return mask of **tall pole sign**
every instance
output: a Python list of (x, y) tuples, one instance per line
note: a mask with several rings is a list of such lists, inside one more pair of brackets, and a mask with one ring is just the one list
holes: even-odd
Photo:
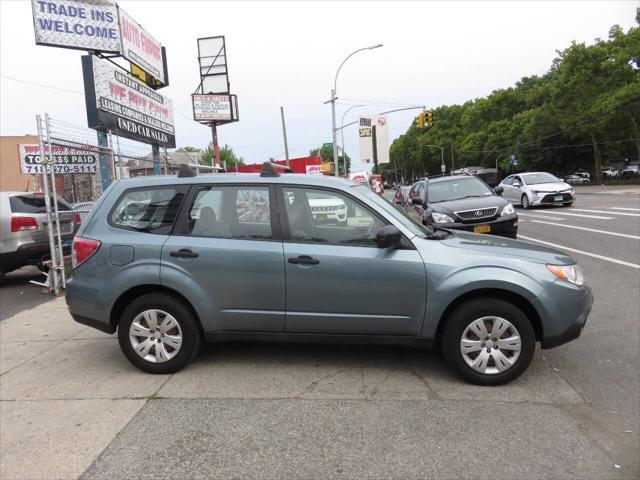
[[(36, 44), (64, 48), (84, 50), (90, 54), (82, 58), (88, 126), (97, 130), (98, 145), (107, 151), (110, 147), (107, 133), (111, 132), (152, 145), (154, 165), (159, 165), (159, 147), (175, 147), (175, 135), (173, 123), (172, 101), (154, 91), (168, 85), (168, 73), (165, 48), (114, 2), (109, 0), (32, 0), (33, 20)], [(103, 189), (109, 185), (110, 156), (101, 152), (100, 161)], [(118, 58), (126, 61), (127, 66), (117, 62)]]
[(220, 159), (217, 129), (218, 125), (239, 121), (237, 96), (230, 94), (230, 85), (228, 77), (226, 44), (224, 36), (198, 38), (198, 59), (200, 74), (200, 83), (192, 95), (193, 115), (194, 120), (210, 126), (212, 137), (212, 147), (214, 155), (214, 164), (220, 167)]

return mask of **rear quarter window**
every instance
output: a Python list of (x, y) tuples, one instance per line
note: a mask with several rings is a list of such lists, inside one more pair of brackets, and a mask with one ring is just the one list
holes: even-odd
[[(17, 195), (9, 196), (9, 201), (12, 214), (13, 213), (18, 213), (33, 214), (46, 213), (46, 200), (44, 195), (27, 194), (29, 195)], [(67, 211), (72, 209), (70, 207), (66, 202), (59, 198), (58, 201), (58, 211)], [(53, 207), (53, 198), (50, 197), (50, 202)]]
[(116, 203), (109, 216), (109, 222), (112, 226), (137, 231), (159, 234), (168, 234), (171, 230), (185, 195), (186, 188), (180, 186), (168, 186), (159, 188), (140, 188), (127, 190)]

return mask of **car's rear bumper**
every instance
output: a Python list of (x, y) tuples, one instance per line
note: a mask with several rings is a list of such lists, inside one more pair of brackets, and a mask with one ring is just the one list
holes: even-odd
[[(51, 258), (50, 251), (50, 246), (48, 242), (36, 242), (34, 243), (27, 243), (20, 245), (14, 252), (7, 252), (0, 254), (0, 268), (6, 272), (28, 265), (36, 265)], [(63, 246), (63, 252), (66, 254), (70, 253), (71, 245)]]
[[(492, 220), (486, 221), (481, 221), (474, 223), (464, 223), (458, 222), (437, 225), (450, 229), (460, 230), (478, 233), (483, 233), (513, 238), (516, 238), (518, 227), (518, 218), (516, 214), (512, 214)], [(490, 230), (486, 232), (477, 232), (478, 227), (485, 227), (488, 226)]]

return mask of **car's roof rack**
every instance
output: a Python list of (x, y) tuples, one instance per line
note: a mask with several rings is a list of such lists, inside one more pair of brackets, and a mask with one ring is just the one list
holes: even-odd
[(260, 176), (263, 177), (280, 177), (279, 169), (284, 173), (294, 173), (292, 169), (289, 167), (272, 162), (263, 162), (262, 169)]
[(435, 178), (450, 177), (462, 175), (467, 176), (473, 176), (473, 175), (467, 172), (459, 172), (457, 173), (439, 174), (435, 175), (431, 175), (424, 177), (426, 181), (427, 180)]
[(181, 164), (178, 171), (177, 177), (180, 178), (190, 177), (194, 177), (198, 174), (197, 173), (192, 167), (187, 164)]

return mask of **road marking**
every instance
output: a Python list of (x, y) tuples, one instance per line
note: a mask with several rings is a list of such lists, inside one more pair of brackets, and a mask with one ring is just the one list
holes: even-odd
[[(615, 218), (613, 217), (601, 216), (582, 214), (564, 212), (563, 210), (562, 215), (569, 216), (585, 218), (599, 219), (604, 220), (611, 220)], [(608, 212), (597, 212), (600, 213), (610, 213)]]
[(610, 209), (617, 210), (631, 211), (635, 211), (640, 212), (640, 208), (635, 208), (617, 207), (609, 207)]
[(563, 250), (567, 250), (602, 260), (626, 266), (633, 268), (640, 269), (640, 265), (596, 254), (576, 249), (569, 247), (556, 244), (524, 236), (518, 234), (518, 239), (522, 239), (546, 245)]
[(633, 235), (620, 233), (588, 228), (570, 225), (543, 221), (537, 220), (531, 220), (532, 223), (536, 223), (552, 225), (562, 227), (576, 229), (593, 232), (633, 239), (636, 240), (640, 240), (640, 236)]
[(640, 217), (640, 214), (635, 213), (617, 212), (606, 211), (594, 210), (583, 209), (575, 208), (571, 208), (572, 211), (586, 212), (589, 213), (611, 214), (616, 215), (627, 216)]
[(539, 215), (527, 213), (518, 213), (519, 218), (521, 216), (539, 218), (544, 219), (557, 221), (561, 220), (565, 220), (565, 218), (551, 216), (543, 215)]

